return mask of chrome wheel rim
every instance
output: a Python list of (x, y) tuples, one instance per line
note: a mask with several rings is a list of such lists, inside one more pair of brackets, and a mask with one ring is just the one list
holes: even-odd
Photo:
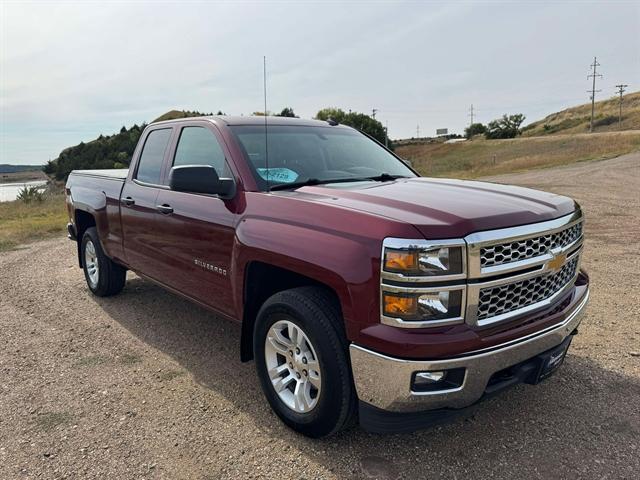
[(288, 320), (281, 320), (274, 323), (269, 330), (265, 342), (265, 359), (269, 377), (274, 390), (282, 402), (289, 408), (298, 413), (307, 413), (317, 406), (321, 391), (321, 368), (314, 347), (305, 333), (299, 326)]
[(95, 246), (90, 239), (85, 245), (84, 257), (84, 261), (87, 274), (89, 280), (90, 286), (95, 288), (97, 286), (99, 279), (99, 266)]

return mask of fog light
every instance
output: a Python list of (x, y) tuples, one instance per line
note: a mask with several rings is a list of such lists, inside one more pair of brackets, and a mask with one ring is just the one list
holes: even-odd
[(411, 390), (416, 393), (423, 392), (436, 392), (459, 389), (463, 385), (466, 371), (465, 368), (456, 368), (440, 371), (429, 371), (415, 372), (412, 377)]
[(431, 384), (439, 382), (443, 379), (445, 375), (445, 371), (434, 371), (432, 372), (420, 372), (416, 373), (414, 384), (418, 386), (425, 384)]

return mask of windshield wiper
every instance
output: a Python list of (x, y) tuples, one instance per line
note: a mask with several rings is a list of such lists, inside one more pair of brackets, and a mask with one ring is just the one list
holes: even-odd
[(391, 175), (387, 173), (383, 173), (377, 176), (367, 177), (355, 177), (332, 179), (324, 179), (310, 178), (304, 181), (280, 184), (274, 185), (269, 188), (270, 191), (282, 190), (299, 188), (305, 186), (310, 186), (334, 183), (358, 182), (369, 181), (391, 181), (400, 178), (407, 178), (402, 175)]
[(269, 190), (272, 191), (277, 190), (281, 190), (299, 188), (304, 186), (323, 185), (323, 184), (336, 183), (355, 182), (368, 180), (367, 178), (363, 178), (349, 177), (351, 178), (328, 179), (324, 179), (310, 178), (304, 181), (285, 183), (270, 186)]
[(365, 178), (368, 180), (379, 181), (390, 181), (395, 180), (401, 178), (410, 178), (403, 175), (393, 175), (386, 173), (381, 173), (380, 175), (376, 176), (369, 177)]

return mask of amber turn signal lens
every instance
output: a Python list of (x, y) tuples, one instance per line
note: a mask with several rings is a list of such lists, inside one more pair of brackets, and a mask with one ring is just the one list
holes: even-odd
[(390, 271), (412, 271), (416, 269), (418, 264), (418, 253), (414, 251), (405, 251), (399, 250), (397, 251), (387, 250), (385, 256), (385, 270)]
[(384, 295), (384, 315), (409, 317), (417, 314), (417, 297), (407, 297), (385, 294)]

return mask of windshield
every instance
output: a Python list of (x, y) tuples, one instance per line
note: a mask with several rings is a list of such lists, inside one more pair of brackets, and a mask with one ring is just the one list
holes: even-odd
[(312, 181), (321, 183), (327, 180), (355, 180), (384, 175), (384, 179), (391, 177), (416, 177), (415, 173), (400, 160), (368, 137), (352, 129), (316, 126), (287, 126), (276, 125), (268, 126), (266, 142), (268, 146), (268, 167), (265, 152), (265, 126), (230, 126), (244, 149), (259, 186), (264, 191), (275, 185), (297, 184)]

